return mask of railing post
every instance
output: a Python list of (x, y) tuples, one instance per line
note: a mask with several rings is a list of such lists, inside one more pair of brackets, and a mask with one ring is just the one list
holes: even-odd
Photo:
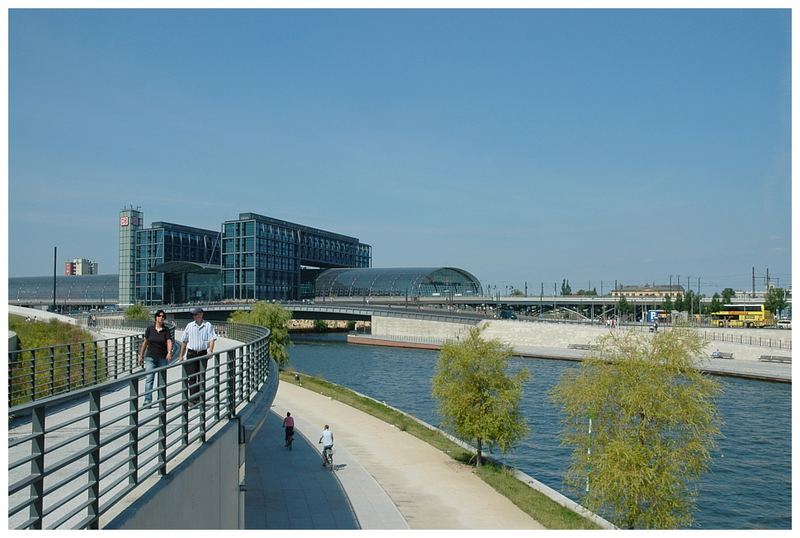
[(159, 468), (159, 474), (163, 476), (167, 471), (166, 467), (167, 457), (167, 414), (166, 409), (167, 391), (166, 387), (167, 377), (167, 370), (162, 370), (157, 373), (158, 383), (158, 396), (157, 407), (159, 416), (158, 420), (159, 434), (158, 432)]
[(38, 529), (42, 529), (43, 507), (43, 498), (45, 439), (45, 406), (35, 406), (32, 411), (31, 418), (32, 422), (31, 426), (31, 430), (33, 437), (31, 441), (31, 452), (34, 457), (31, 462), (31, 475), (36, 477), (34, 482), (30, 485), (30, 496), (34, 499), (31, 505), (29, 514), (32, 521), (29, 528)]
[(80, 345), (80, 351), (81, 373), (81, 387), (86, 386), (87, 374), (86, 370), (87, 368), (87, 364), (85, 348), (85, 343), (81, 342)]
[(89, 526), (90, 529), (99, 529), (100, 467), (100, 406), (101, 394), (99, 390), (92, 390), (89, 394), (90, 412), (89, 423), (90, 427), (89, 434), (89, 445), (92, 449), (89, 455), (89, 460), (90, 468), (88, 473), (89, 481), (89, 487), (87, 491), (90, 503), (87, 508), (91, 519)]
[(220, 353), (218, 352), (212, 356), (213, 362), (213, 368), (215, 373), (214, 380), (213, 414), (214, 422), (218, 421), (220, 418), (220, 399), (221, 386)]
[(128, 454), (130, 458), (128, 463), (129, 475), (128, 483), (132, 485), (138, 484), (139, 480), (138, 473), (139, 441), (139, 414), (140, 412), (138, 407), (139, 387), (138, 379), (134, 378), (128, 381), (129, 391), (128, 418), (128, 422), (131, 427), (131, 431), (128, 437)]
[[(118, 338), (114, 336), (113, 341), (113, 352), (115, 363), (119, 361), (118, 346)], [(127, 370), (126, 369), (123, 363), (123, 371)]]
[(206, 436), (207, 432), (206, 425), (206, 413), (207, 391), (207, 383), (206, 376), (207, 370), (206, 366), (208, 361), (198, 361), (199, 381), (200, 407), (199, 417), (200, 438), (202, 443), (206, 443)]
[(227, 374), (227, 397), (228, 417), (231, 418), (235, 415), (236, 401), (235, 396), (236, 384), (235, 380), (236, 372), (236, 351), (234, 350), (226, 351), (228, 363)]
[(254, 346), (251, 344), (245, 345), (247, 356), (246, 384), (246, 398), (249, 403), (252, 399), (252, 397), (254, 382), (254, 363), (255, 359), (254, 354)]
[(52, 394), (56, 391), (55, 379), (55, 357), (54, 348), (50, 347), (49, 368), (49, 386)]
[(237, 390), (236, 405), (244, 400), (244, 392), (245, 370), (245, 362), (246, 346), (238, 347), (238, 359), (236, 388)]
[(181, 364), (181, 414), (182, 418), (181, 423), (181, 443), (184, 445), (188, 445), (189, 433), (189, 428), (188, 430), (189, 422), (188, 413), (189, 409), (188, 404), (188, 381), (185, 363), (185, 359)]
[(35, 350), (31, 350), (30, 356), (31, 360), (30, 364), (29, 385), (29, 400), (31, 401), (35, 399), (35, 373), (36, 355)]
[(12, 407), (13, 395), (13, 365), (15, 362), (15, 357), (19, 357), (19, 354), (14, 352), (9, 352), (8, 355), (9, 358), (8, 363), (8, 378), (9, 382), (8, 387), (8, 407)]
[(99, 366), (99, 354), (98, 347), (96, 343), (94, 343), (94, 382), (95, 384), (100, 381)]

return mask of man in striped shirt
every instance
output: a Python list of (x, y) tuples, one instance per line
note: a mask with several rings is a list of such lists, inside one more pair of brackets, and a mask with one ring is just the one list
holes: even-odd
[(195, 307), (190, 310), (194, 320), (187, 325), (183, 333), (180, 356), (180, 360), (202, 357), (197, 360), (188, 362), (185, 367), (188, 378), (189, 392), (188, 396), (189, 406), (193, 407), (201, 402), (200, 385), (204, 380), (207, 360), (209, 355), (213, 353), (216, 337), (212, 324), (203, 320), (203, 308)]

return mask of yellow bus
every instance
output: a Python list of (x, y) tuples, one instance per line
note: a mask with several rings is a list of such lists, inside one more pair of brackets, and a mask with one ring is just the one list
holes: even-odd
[(775, 319), (773, 313), (765, 308), (764, 304), (729, 304), (723, 306), (722, 310), (711, 314), (711, 320), (712, 326), (723, 327), (748, 327), (746, 328), (775, 326)]

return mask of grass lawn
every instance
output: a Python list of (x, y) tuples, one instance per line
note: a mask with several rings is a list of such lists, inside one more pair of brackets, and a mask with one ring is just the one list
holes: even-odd
[[(40, 398), (94, 383), (96, 374), (98, 383), (105, 379), (105, 356), (92, 342), (93, 338), (91, 334), (79, 327), (54, 320), (48, 321), (26, 321), (25, 317), (9, 314), (9, 330), (16, 332), (19, 340), (18, 350), (36, 350), (15, 354), (10, 370), (10, 384), (11, 406), (26, 402), (33, 398)], [(79, 360), (82, 356), (87, 358), (83, 361)]]
[[(294, 372), (283, 371), (279, 374), (281, 381), (291, 383), (335, 399), (354, 408), (358, 409), (395, 426), (399, 429), (407, 432), (424, 441), (465, 465), (470, 465), (475, 458), (472, 454), (437, 431), (429, 429), (406, 416), (374, 400), (360, 396), (347, 388), (316, 377), (300, 374), (301, 382), (296, 381)], [(483, 480), (548, 529), (599, 529), (597, 525), (572, 511), (558, 504), (514, 477), (508, 470), (492, 463), (488, 462), (480, 468), (476, 468), (474, 472)]]

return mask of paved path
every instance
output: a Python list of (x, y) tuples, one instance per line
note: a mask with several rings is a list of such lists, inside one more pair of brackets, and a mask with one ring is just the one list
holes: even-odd
[[(542, 526), (473, 474), (472, 470), (415, 437), (373, 417), (341, 403), (289, 383), (281, 383), (272, 409), (281, 417), (289, 410), (296, 419), (296, 430), (312, 442), (314, 448), (324, 424), (329, 424), (335, 435), (336, 475), (347, 494), (361, 527), (365, 529), (385, 529), (404, 528), (403, 519), (413, 529), (542, 529)], [(396, 506), (394, 515), (391, 506)]]
[(351, 506), (334, 473), (322, 468), (317, 450), (302, 435), (296, 435), (291, 452), (284, 447), (283, 440), (282, 419), (271, 412), (266, 422), (247, 446), (246, 462), (245, 529), (358, 529), (359, 525)]

